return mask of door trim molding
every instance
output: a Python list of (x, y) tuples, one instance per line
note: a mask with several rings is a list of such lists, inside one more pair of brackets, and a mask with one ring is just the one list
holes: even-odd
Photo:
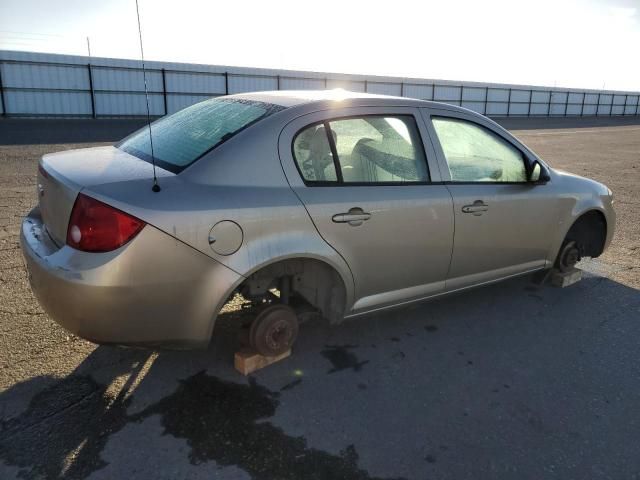
[[(511, 274), (501, 277), (462, 287), (444, 291), (417, 298), (410, 299), (387, 305), (375, 307), (365, 310), (354, 312), (344, 316), (344, 319), (353, 318), (368, 314), (392, 309), (394, 308), (430, 300), (451, 294), (475, 288), (492, 284), (533, 273), (548, 268), (548, 262), (545, 261), (543, 266)], [(378, 295), (367, 297), (365, 299), (380, 296)], [(425, 287), (420, 286), (414, 288)], [(360, 302), (356, 302), (355, 306)], [(399, 292), (404, 290), (399, 290)]]

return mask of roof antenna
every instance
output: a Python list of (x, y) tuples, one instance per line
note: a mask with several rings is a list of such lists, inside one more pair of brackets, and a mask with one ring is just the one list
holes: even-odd
[(152, 192), (159, 192), (161, 189), (158, 183), (156, 172), (156, 168), (152, 134), (149, 101), (146, 72), (143, 47), (141, 25), (139, 11), (138, 0), (135, 0), (137, 17), (139, 32), (139, 39), (141, 54), (143, 75), (145, 92), (147, 118), (150, 140), (150, 145), (153, 169), (153, 183)]

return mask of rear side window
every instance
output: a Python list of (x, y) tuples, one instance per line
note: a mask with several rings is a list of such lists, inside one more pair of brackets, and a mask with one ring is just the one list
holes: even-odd
[[(242, 130), (262, 119), (285, 108), (278, 105), (241, 99), (217, 98), (201, 102), (158, 120), (151, 125), (154, 155), (156, 164), (176, 174), (208, 152)], [(151, 147), (149, 127), (145, 126), (119, 143), (118, 148), (151, 163)]]
[(432, 121), (449, 168), (452, 181), (467, 182), (527, 182), (527, 177), (524, 158), (521, 152), (509, 143), (489, 130), (474, 123), (458, 119), (439, 117), (434, 117)]
[[(409, 115), (393, 116), (369, 115), (364, 117), (338, 119), (311, 126), (301, 131), (294, 140), (293, 153), (301, 173), (306, 182), (336, 182), (358, 184), (385, 184), (427, 182), (429, 178), (424, 151), (414, 118)], [(334, 153), (338, 158), (334, 161)]]
[(330, 144), (326, 133), (325, 126), (321, 124), (313, 126), (304, 130), (297, 135), (294, 141), (293, 148), (295, 158), (303, 177), (305, 181), (316, 182), (337, 181), (337, 175)]

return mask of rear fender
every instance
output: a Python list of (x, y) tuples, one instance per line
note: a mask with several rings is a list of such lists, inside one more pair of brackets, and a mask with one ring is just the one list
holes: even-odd
[[(216, 311), (220, 311), (229, 297), (237, 290), (244, 281), (252, 275), (273, 265), (290, 260), (315, 260), (328, 266), (336, 272), (342, 281), (345, 291), (345, 303), (344, 314), (350, 311), (354, 303), (354, 284), (353, 277), (349, 268), (344, 259), (322, 240), (311, 235), (305, 237), (296, 237), (302, 243), (279, 240), (278, 242), (279, 248), (284, 250), (285, 244), (291, 247), (288, 252), (276, 257), (263, 257), (263, 262), (253, 264), (250, 268), (244, 271), (242, 278), (238, 279), (234, 285), (229, 289), (224, 299), (222, 299)], [(268, 245), (268, 239), (262, 239), (265, 243), (262, 245)], [(305, 244), (307, 248), (303, 249), (298, 247)]]

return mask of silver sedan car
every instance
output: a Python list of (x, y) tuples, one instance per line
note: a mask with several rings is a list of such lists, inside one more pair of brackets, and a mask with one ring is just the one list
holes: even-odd
[(67, 151), (42, 156), (37, 172), (39, 204), (23, 221), (21, 243), (33, 291), (48, 314), (66, 329), (93, 342), (178, 347), (206, 346), (212, 336), (218, 311), (237, 292), (260, 307), (249, 330), (249, 343), (263, 355), (276, 355), (289, 349), (297, 337), (299, 312), (315, 311), (331, 322), (395, 307), (545, 269), (570, 269), (582, 256), (598, 257), (612, 240), (615, 221), (612, 192), (600, 183), (552, 168), (508, 132), (484, 116), (454, 106), (418, 100), (338, 91), (280, 91), (227, 96), (207, 100), (161, 119), (112, 146)]

